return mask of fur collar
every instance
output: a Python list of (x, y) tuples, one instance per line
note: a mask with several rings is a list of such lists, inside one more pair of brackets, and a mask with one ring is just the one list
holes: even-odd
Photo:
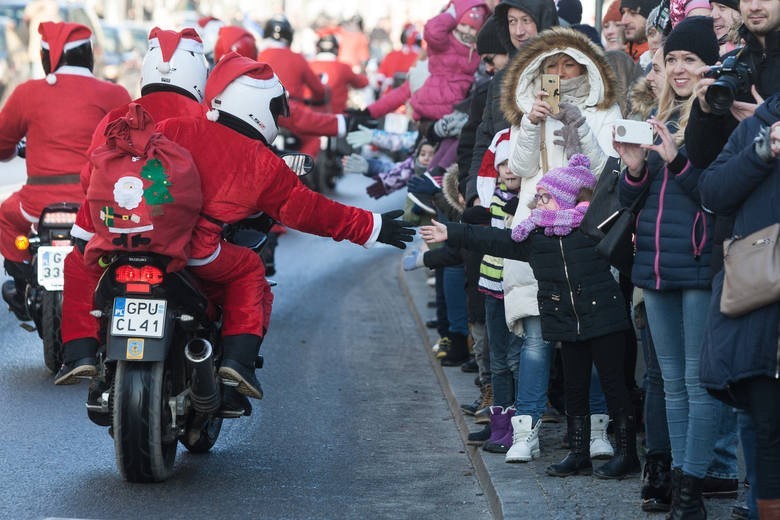
[(448, 167), (442, 181), (442, 192), (447, 201), (458, 213), (462, 213), (466, 207), (459, 201), (459, 169), (457, 163), (456, 163)]
[(632, 85), (628, 93), (629, 103), (629, 118), (645, 121), (649, 117), (653, 109), (657, 108), (657, 102), (650, 89), (645, 78), (640, 78)]
[(585, 35), (570, 28), (555, 27), (539, 34), (518, 51), (507, 67), (502, 86), (501, 107), (506, 118), (513, 126), (519, 126), (523, 113), (530, 111), (535, 95), (540, 88), (541, 64), (546, 57), (565, 51), (585, 67), (590, 85), (590, 94), (584, 106), (599, 109), (608, 109), (616, 103), (616, 76), (606, 59), (602, 50)]

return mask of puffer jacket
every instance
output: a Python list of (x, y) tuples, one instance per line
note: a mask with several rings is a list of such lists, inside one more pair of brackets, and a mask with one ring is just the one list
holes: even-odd
[(582, 341), (629, 329), (629, 324), (624, 301), (619, 285), (612, 275), (608, 262), (595, 252), (595, 241), (576, 229), (565, 236), (546, 236), (541, 228), (536, 229), (523, 242), (514, 242), (508, 230), (460, 224), (447, 224), (448, 246), (465, 247), (470, 250), (529, 262), (540, 285), (537, 296), (541, 321), (543, 338), (548, 341)]
[[(622, 205), (628, 206), (639, 196), (646, 183), (650, 183), (649, 191), (643, 207), (637, 216), (636, 237), (636, 250), (631, 276), (633, 285), (641, 288), (661, 291), (710, 288), (710, 266), (712, 250), (712, 227), (713, 217), (702, 208), (697, 184), (702, 170), (694, 167), (687, 158), (684, 145), (674, 160), (668, 166), (656, 152), (651, 150), (648, 154), (642, 176), (637, 181), (628, 177), (626, 171), (622, 173), (619, 185), (619, 194)], [(677, 116), (667, 121), (667, 127), (673, 133), (676, 128)]]
[(421, 88), (411, 95), (410, 103), (414, 111), (413, 118), (436, 120), (452, 112), (454, 105), (465, 98), (474, 79), (474, 74), (479, 66), (480, 58), (473, 44), (468, 45), (461, 42), (451, 33), (456, 27), (461, 16), (472, 7), (485, 6), (482, 0), (457, 0), (452, 8), (428, 20), (424, 28), (424, 38), (427, 44), (429, 76)]
[[(541, 64), (546, 57), (564, 51), (585, 66), (591, 88), (589, 98), (579, 107), (587, 122), (580, 127), (582, 150), (591, 160), (591, 169), (597, 176), (601, 173), (609, 155), (616, 155), (611, 145), (611, 128), (614, 121), (620, 118), (620, 109), (616, 102), (615, 76), (602, 51), (585, 36), (571, 29), (556, 27), (541, 33), (520, 50), (507, 68), (503, 83), (501, 102), (505, 117), (512, 126), (509, 165), (513, 172), (523, 178), (518, 200), (518, 209), (512, 222), (512, 228), (528, 217), (531, 203), (536, 192), (536, 186), (543, 174), (540, 153), (541, 126), (530, 123), (524, 114), (530, 110), (535, 94), (540, 88)], [(504, 265), (505, 310), (508, 327), (518, 332), (520, 318), (538, 315), (536, 294), (538, 289), (531, 269), (525, 262), (507, 260)], [(549, 168), (568, 166), (568, 161), (561, 146), (555, 145), (553, 132), (563, 126), (558, 120), (548, 118), (545, 124), (545, 139)]]
[[(758, 107), (754, 116), (740, 123), (717, 158), (701, 175), (699, 186), (703, 205), (718, 214), (735, 214), (734, 235), (743, 236), (780, 221), (780, 206), (776, 203), (780, 194), (780, 160), (763, 161), (756, 153), (753, 141), (762, 126), (769, 127), (780, 119), (780, 94), (775, 94)], [(720, 313), (719, 309), (723, 280), (723, 270), (713, 280), (713, 291), (701, 359), (700, 382), (712, 393), (724, 401), (734, 404), (729, 388), (735, 383), (748, 378), (762, 376), (780, 379), (780, 348), (778, 344), (778, 324), (780, 320), (780, 302), (768, 305), (737, 318), (729, 318)]]

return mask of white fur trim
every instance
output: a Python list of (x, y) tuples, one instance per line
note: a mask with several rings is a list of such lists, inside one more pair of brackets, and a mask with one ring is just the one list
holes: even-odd
[(25, 219), (26, 220), (36, 225), (39, 221), (39, 217), (35, 216), (32, 215), (27, 212), (26, 212), (21, 203), (19, 203), (19, 209), (22, 215)]
[(377, 239), (381, 230), (382, 222), (381, 214), (377, 213), (372, 213), (373, 221), (373, 228), (371, 234), (369, 238), (362, 246), (368, 248), (376, 244)]
[(207, 111), (206, 116), (209, 121), (215, 122), (218, 120), (219, 116), (219, 111), (216, 109), (211, 108), (213, 109)]
[(54, 73), (50, 73), (48, 74), (47, 74), (45, 79), (48, 84), (52, 85), (56, 84), (57, 79), (55, 74)]
[(339, 137), (343, 137), (347, 134), (346, 118), (341, 114), (336, 115), (338, 125), (337, 136)]
[(160, 62), (156, 67), (157, 70), (162, 74), (166, 74), (170, 73), (171, 69), (170, 63), (168, 62)]
[(88, 241), (92, 239), (96, 233), (90, 232), (81, 227), (76, 224), (74, 224), (71, 229), (70, 233), (72, 237), (79, 238), (83, 240)]
[(142, 226), (128, 228), (121, 228), (109, 226), (108, 228), (109, 232), (117, 234), (123, 234), (140, 233), (153, 230), (154, 229), (153, 225), (146, 225)]
[(89, 69), (85, 67), (74, 66), (70, 65), (64, 65), (56, 69), (55, 73), (58, 74), (74, 75), (86, 77), (95, 77), (93, 73)]
[(194, 267), (207, 265), (212, 262), (217, 258), (221, 251), (221, 246), (222, 245), (218, 244), (216, 250), (212, 254), (207, 257), (197, 259), (193, 258), (188, 259), (187, 264), (189, 266), (194, 266)]
[[(188, 38), (181, 38), (178, 44), (177, 49), (181, 49), (187, 51), (203, 54), (204, 52), (204, 48), (203, 44), (192, 39)], [(148, 41), (149, 49), (156, 48), (160, 48), (159, 38), (153, 38)]]

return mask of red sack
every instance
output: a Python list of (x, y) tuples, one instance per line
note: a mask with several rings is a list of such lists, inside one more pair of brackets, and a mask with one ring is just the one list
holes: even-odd
[(168, 272), (183, 269), (188, 259), (190, 238), (202, 206), (202, 197), (199, 173), (189, 151), (154, 130), (154, 121), (141, 105), (130, 103), (127, 115), (110, 123), (105, 130), (106, 142), (94, 150), (90, 157), (92, 173), (86, 196), (90, 215), (95, 227), (95, 235), (87, 244), (85, 251), (86, 263), (96, 263), (100, 257), (117, 251), (138, 252), (151, 252), (171, 257)]

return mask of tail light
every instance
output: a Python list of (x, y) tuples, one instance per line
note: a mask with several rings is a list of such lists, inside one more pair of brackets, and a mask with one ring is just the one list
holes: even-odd
[(19, 235), (14, 239), (14, 244), (17, 250), (24, 251), (28, 249), (30, 244), (28, 237), (23, 235)]
[(116, 269), (114, 276), (116, 282), (126, 284), (128, 292), (151, 293), (151, 285), (156, 285), (162, 282), (164, 274), (161, 269), (151, 266), (136, 267), (128, 265), (123, 265)]
[(54, 212), (44, 212), (41, 224), (45, 226), (56, 226), (71, 225), (75, 224), (76, 218), (76, 212), (60, 211), (56, 211)]

